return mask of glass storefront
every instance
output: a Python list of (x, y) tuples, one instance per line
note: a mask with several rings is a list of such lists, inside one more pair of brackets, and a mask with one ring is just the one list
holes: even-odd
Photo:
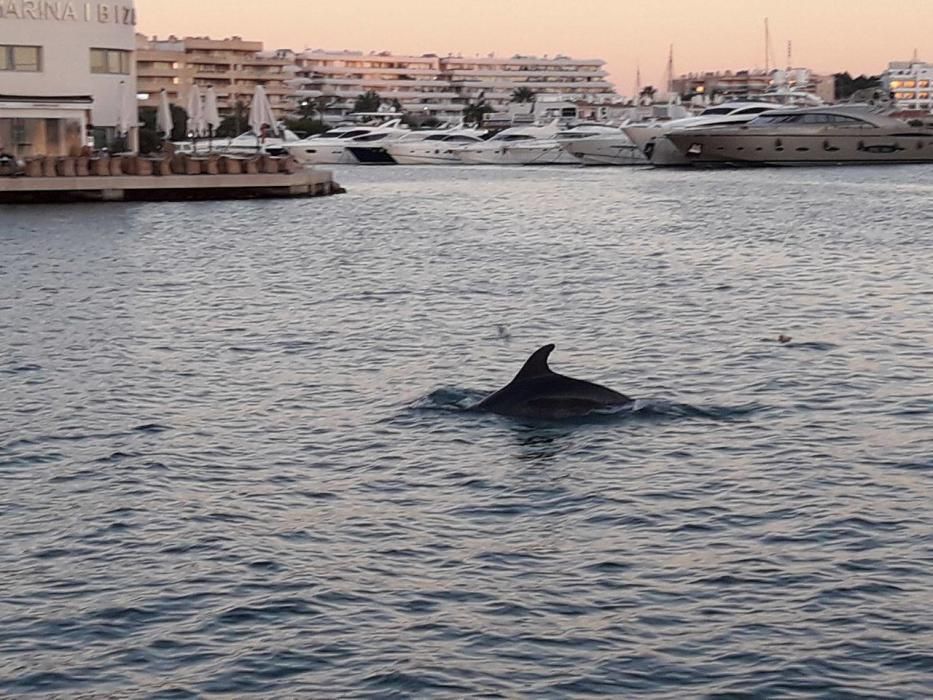
[(78, 118), (18, 118), (0, 117), (0, 153), (21, 158), (40, 155), (55, 156), (78, 156), (85, 142), (83, 122)]

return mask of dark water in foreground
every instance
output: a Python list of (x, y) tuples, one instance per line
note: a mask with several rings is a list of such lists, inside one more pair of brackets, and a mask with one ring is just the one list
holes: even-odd
[[(613, 697), (921, 698), (933, 693), (933, 168), (912, 167), (703, 173), (632, 170), (354, 169), (339, 173), (350, 195), (319, 201), (0, 208), (0, 695), (66, 697)], [(574, 423), (533, 425), (458, 410), (508, 380), (533, 349), (556, 342), (552, 367), (638, 397), (635, 410)], [(783, 332), (795, 338), (788, 346), (761, 341)]]

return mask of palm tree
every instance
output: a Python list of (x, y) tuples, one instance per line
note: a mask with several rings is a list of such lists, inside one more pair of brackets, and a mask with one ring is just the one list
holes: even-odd
[(480, 102), (468, 104), (463, 111), (463, 119), (465, 123), (474, 124), (478, 127), (482, 127), (485, 115), (495, 110), (480, 99)]
[(365, 93), (359, 95), (356, 99), (354, 106), (354, 112), (377, 112), (382, 102), (382, 98), (374, 90), (370, 90)]
[(650, 85), (648, 85), (641, 90), (640, 95), (641, 101), (649, 104), (654, 102), (654, 99), (657, 93), (657, 89)]
[(530, 103), (535, 101), (536, 97), (536, 93), (529, 88), (525, 87), (514, 88), (511, 97), (511, 102), (520, 103)]

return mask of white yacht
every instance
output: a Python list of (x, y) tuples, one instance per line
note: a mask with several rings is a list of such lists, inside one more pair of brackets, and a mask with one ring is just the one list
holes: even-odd
[(559, 133), (558, 122), (554, 122), (544, 126), (522, 126), (506, 129), (487, 141), (462, 147), (456, 152), (463, 164), (523, 165), (544, 165), (567, 164), (579, 165), (580, 161), (566, 151), (556, 137)]
[(772, 110), (743, 125), (679, 129), (672, 131), (666, 136), (691, 165), (823, 165), (933, 163), (933, 128), (917, 127), (874, 110), (867, 105), (846, 105), (829, 107)]
[(232, 155), (248, 155), (260, 152), (269, 152), (269, 149), (274, 149), (291, 143), (295, 143), (301, 140), (295, 133), (287, 129), (282, 129), (278, 136), (265, 138), (260, 140), (254, 133), (250, 132), (245, 133), (218, 145), (219, 141), (215, 138), (212, 143), (214, 151)]
[(644, 155), (648, 162), (656, 166), (684, 166), (689, 164), (685, 157), (666, 137), (672, 130), (679, 129), (724, 125), (738, 125), (749, 122), (763, 113), (780, 107), (770, 102), (736, 101), (709, 107), (696, 116), (667, 121), (635, 124), (623, 128), (624, 133)]
[(458, 152), (462, 147), (483, 142), (485, 130), (458, 128), (420, 131), (413, 131), (387, 146), (386, 150), (393, 161), (401, 165), (450, 164), (460, 164)]
[[(292, 143), (283, 144), (280, 150), (293, 156), (300, 162), (307, 165), (330, 164), (358, 164), (362, 162), (360, 158), (366, 158), (368, 154), (379, 153), (368, 149), (378, 149), (410, 132), (402, 125), (400, 120), (396, 119), (377, 126), (365, 126), (359, 125), (338, 127), (317, 135)], [(376, 161), (389, 162), (381, 158)]]
[(192, 141), (172, 142), (176, 153), (200, 154), (215, 153), (230, 155), (254, 155), (258, 153), (264, 153), (277, 152), (283, 145), (300, 141), (300, 136), (287, 129), (281, 129), (278, 136), (260, 139), (251, 131), (242, 134), (232, 139), (219, 137), (210, 138), (202, 136), (198, 138), (196, 143)]
[(604, 125), (583, 125), (558, 135), (563, 148), (585, 165), (600, 166), (645, 165), (647, 161), (641, 152), (619, 127)]

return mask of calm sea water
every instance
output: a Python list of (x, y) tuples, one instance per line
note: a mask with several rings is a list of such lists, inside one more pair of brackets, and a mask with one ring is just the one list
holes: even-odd
[[(613, 697), (922, 698), (933, 692), (933, 169), (922, 167), (673, 173), (649, 170), (360, 168), (338, 171), (350, 194), (326, 200), (0, 208), (0, 695), (64, 697)], [(631, 413), (571, 423), (531, 424), (461, 410), (509, 380), (532, 350), (554, 341), (553, 367), (639, 398)]]

